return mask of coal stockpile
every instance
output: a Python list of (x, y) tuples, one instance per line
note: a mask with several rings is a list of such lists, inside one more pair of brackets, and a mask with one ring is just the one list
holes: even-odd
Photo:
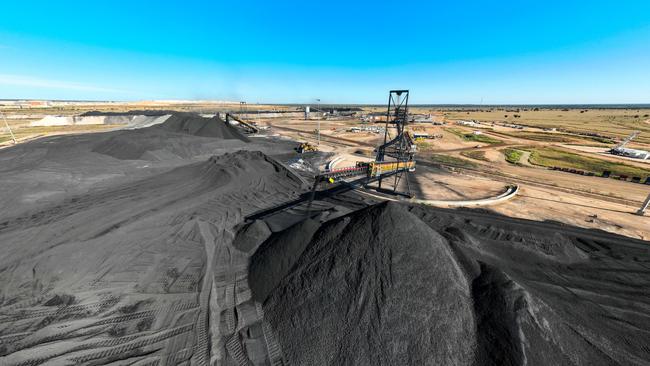
[[(253, 257), (264, 254), (293, 259), (289, 271), (285, 262), (274, 267), (251, 259), (249, 271), (250, 287), (263, 302), (266, 318), (278, 334), (279, 343), (286, 361), (291, 364), (420, 365), (647, 365), (650, 358), (650, 295), (650, 243), (598, 231), (579, 229), (560, 224), (534, 222), (503, 217), (489, 212), (447, 210), (382, 203), (325, 223), (314, 233), (307, 229), (303, 237), (311, 237), (309, 243), (298, 245), (278, 240), (275, 233), (263, 243)], [(300, 225), (286, 229), (300, 237)], [(278, 273), (286, 273), (281, 280)]]
[[(267, 357), (266, 344), (254, 303), (245, 297), (245, 279), (246, 257), (231, 246), (233, 226), (243, 221), (243, 215), (296, 198), (298, 192), (305, 190), (302, 180), (273, 158), (259, 151), (237, 151), (168, 169), (151, 171), (149, 176), (76, 195), (52, 204), (39, 205), (25, 213), (0, 218), (0, 246), (4, 254), (0, 257), (0, 365), (77, 364), (166, 364), (170, 365), (209, 364), (211, 355), (220, 354), (229, 366), (242, 357), (258, 359)], [(245, 329), (229, 326), (234, 311)], [(223, 330), (216, 321), (220, 317), (224, 320)]]
[(647, 337), (650, 330), (650, 256), (648, 242), (552, 223), (511, 219), (487, 211), (438, 209), (389, 203), (371, 204), (369, 198), (354, 191), (311, 197), (304, 167), (318, 166), (324, 154), (296, 156), (293, 142), (266, 136), (247, 139), (223, 122), (180, 113), (152, 127), (92, 134), (48, 137), (0, 150), (0, 285), (0, 365), (78, 364), (151, 365), (349, 365), (645, 365), (650, 358)]
[[(245, 143), (249, 141), (240, 131), (215, 117), (211, 118), (202, 117), (196, 114), (188, 113), (174, 113), (163, 123), (142, 129), (116, 132), (109, 138), (95, 146), (92, 151), (123, 160), (145, 159), (154, 157), (160, 159), (160, 152), (164, 153), (161, 159), (167, 159), (177, 157), (185, 158), (199, 153), (201, 140), (193, 144), (192, 141), (198, 138), (230, 140), (231, 145)], [(144, 155), (150, 151), (149, 157)]]
[(227, 124), (222, 120), (216, 117), (209, 118), (190, 113), (174, 113), (170, 118), (163, 123), (154, 127), (167, 131), (179, 133), (184, 133), (196, 136), (217, 138), (224, 139), (237, 139), (243, 141), (249, 141), (244, 135), (235, 128)]
[[(270, 323), (277, 328), (284, 354), (292, 364), (328, 365), (337, 364), (469, 364), (471, 357), (466, 350), (473, 348), (471, 335), (475, 326), (471, 311), (471, 297), (466, 279), (455, 262), (450, 248), (444, 244), (444, 238), (408, 213), (400, 206), (391, 204), (373, 207), (324, 225), (314, 236), (291, 270), (265, 300), (265, 307)], [(252, 280), (256, 279), (257, 263), (252, 261), (250, 274)], [(253, 283), (250, 287), (254, 290), (259, 286)]]

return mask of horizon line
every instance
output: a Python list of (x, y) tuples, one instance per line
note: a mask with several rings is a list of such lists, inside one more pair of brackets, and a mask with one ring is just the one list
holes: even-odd
[[(267, 105), (290, 106), (300, 106), (313, 105), (317, 103), (281, 102), (257, 102), (251, 103), (244, 101), (235, 101), (203, 99), (191, 100), (177, 99), (121, 100), (65, 99), (19, 98), (0, 98), (0, 102), (56, 102), (79, 103), (121, 103), (125, 104), (152, 103), (158, 103), (181, 104), (185, 103), (194, 104), (206, 103), (213, 104), (240, 104), (243, 102), (247, 105)], [(466, 107), (489, 107), (512, 106), (601, 106), (638, 106), (650, 108), (650, 102), (638, 103), (615, 102), (597, 103), (590, 102), (588, 103), (486, 103), (482, 104), (472, 103), (410, 103), (409, 106), (436, 106), (447, 107), (451, 106)], [(320, 105), (355, 106), (383, 106), (387, 103), (359, 103), (321, 102)]]

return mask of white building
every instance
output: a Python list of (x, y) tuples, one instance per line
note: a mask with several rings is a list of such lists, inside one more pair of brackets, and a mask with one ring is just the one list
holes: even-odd
[(455, 124), (459, 125), (473, 127), (478, 126), (479, 124), (473, 121), (470, 121), (460, 120), (455, 122), (457, 123)]
[(611, 150), (612, 154), (617, 155), (629, 157), (639, 159), (646, 160), (650, 158), (650, 152), (643, 150), (632, 149), (626, 148), (618, 148)]

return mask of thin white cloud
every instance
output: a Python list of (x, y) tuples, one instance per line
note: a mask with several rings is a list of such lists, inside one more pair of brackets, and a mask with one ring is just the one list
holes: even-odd
[(21, 75), (0, 74), (0, 85), (27, 86), (39, 88), (58, 89), (99, 92), (114, 93), (129, 93), (129, 91), (111, 88), (108, 88), (75, 82), (39, 78)]

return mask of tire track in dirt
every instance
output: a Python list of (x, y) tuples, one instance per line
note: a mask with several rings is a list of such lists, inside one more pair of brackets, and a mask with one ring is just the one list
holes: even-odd
[[(243, 177), (218, 172), (220, 162), (210, 160), (212, 179), (238, 179), (237, 184), (210, 186), (182, 178), (168, 177), (140, 198), (130, 187), (119, 187), (115, 190), (117, 197), (104, 190), (99, 195), (100, 202), (95, 205), (83, 205), (72, 201), (72, 207), (62, 207), (60, 212), (77, 211), (89, 221), (99, 214), (99, 209), (109, 209), (110, 220), (119, 220), (129, 204), (151, 204), (162, 198), (171, 204), (154, 209), (124, 225), (93, 238), (81, 232), (82, 224), (76, 225), (77, 234), (66, 233), (64, 246), (77, 236), (89, 243), (96, 241), (111, 243), (115, 248), (99, 258), (87, 281), (79, 283), (72, 293), (83, 303), (46, 308), (41, 305), (52, 296), (54, 290), (44, 285), (38, 290), (47, 295), (28, 301), (22, 297), (0, 309), (0, 338), (11, 346), (0, 360), (1, 365), (36, 365), (47, 361), (61, 363), (102, 364), (109, 361), (126, 360), (135, 364), (176, 364), (186, 362), (197, 365), (258, 364), (262, 362), (282, 365), (282, 353), (268, 325), (252, 300), (246, 279), (248, 254), (237, 250), (232, 245), (236, 226), (248, 214), (297, 197), (303, 188), (302, 183), (269, 158), (250, 153), (234, 168), (241, 170)], [(39, 235), (46, 238), (70, 221), (70, 215), (57, 215), (55, 220), (47, 220), (49, 231)], [(259, 168), (246, 166), (248, 159), (265, 167), (264, 175), (260, 175)], [(115, 252), (126, 249), (132, 254), (114, 257)], [(136, 234), (145, 239), (133, 242), (128, 236)], [(22, 234), (21, 222), (11, 227)], [(43, 319), (50, 319), (45, 326), (39, 322)], [(100, 294), (112, 294), (116, 296), (107, 297)], [(89, 194), (83, 201), (92, 200)], [(222, 159), (228, 165), (232, 160)]]

